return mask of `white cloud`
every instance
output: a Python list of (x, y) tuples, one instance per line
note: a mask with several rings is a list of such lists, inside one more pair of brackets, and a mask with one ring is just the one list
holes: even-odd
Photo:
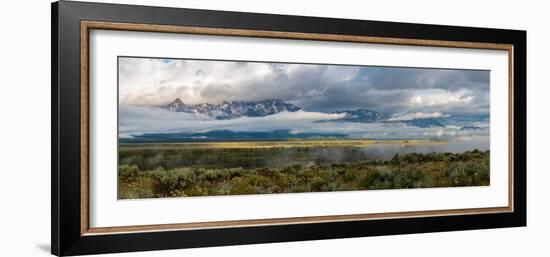
[(324, 113), (300, 111), (294, 112), (283, 112), (273, 115), (253, 118), (249, 117), (242, 117), (237, 119), (217, 120), (204, 115), (198, 114), (178, 112), (174, 112), (159, 108), (143, 107), (120, 105), (119, 110), (119, 131), (121, 138), (133, 134), (173, 132), (195, 132), (213, 130), (221, 130), (226, 129), (236, 131), (262, 131), (281, 130), (306, 129), (316, 125), (315, 121), (335, 119), (343, 118), (344, 114), (328, 114)]
[(121, 103), (133, 105), (163, 105), (179, 97), (185, 104), (216, 103), (227, 101), (260, 100), (270, 98), (276, 98), (291, 100), (304, 96), (309, 97), (325, 92), (327, 86), (336, 85), (341, 82), (352, 79), (357, 72), (358, 68), (349, 66), (339, 66), (263, 63), (249, 62), (219, 61), (181, 60), (152, 59), (142, 58), (120, 58), (119, 63), (119, 99)]
[(390, 121), (405, 121), (417, 119), (436, 118), (450, 117), (449, 116), (449, 115), (441, 113), (442, 112), (433, 112), (429, 113), (423, 112), (417, 112), (413, 113), (402, 113), (394, 114), (387, 120)]
[[(263, 131), (286, 130), (296, 133), (304, 132), (317, 133), (343, 133), (353, 138), (401, 139), (406, 138), (444, 138), (459, 135), (488, 135), (489, 129), (460, 131), (458, 126), (443, 128), (420, 128), (400, 123), (362, 123), (340, 122), (315, 122), (322, 120), (329, 120), (341, 118), (345, 114), (330, 114), (304, 111), (290, 112), (283, 112), (273, 115), (262, 117), (244, 117), (226, 120), (216, 120), (203, 115), (169, 111), (160, 108), (140, 107), (120, 105), (119, 126), (119, 136), (123, 138), (146, 133), (173, 133), (180, 132), (189, 133), (216, 130), (249, 131)], [(423, 114), (425, 117), (444, 114)]]
[(436, 89), (429, 90), (418, 90), (409, 100), (410, 105), (413, 106), (434, 107), (435, 106), (447, 106), (466, 105), (470, 103), (474, 98), (469, 91), (465, 90), (461, 90), (456, 92), (451, 92), (446, 90)]

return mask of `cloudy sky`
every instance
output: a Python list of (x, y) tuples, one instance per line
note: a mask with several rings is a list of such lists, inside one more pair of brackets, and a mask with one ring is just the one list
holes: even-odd
[(313, 112), (328, 112), (347, 109), (366, 108), (387, 114), (400, 113), (439, 113), (446, 116), (450, 113), (475, 114), (489, 114), (489, 71), (385, 67), (271, 63), (219, 61), (134, 58), (120, 57), (119, 62), (119, 102), (125, 106), (157, 106), (166, 104), (179, 97), (185, 104), (211, 103), (215, 104), (224, 101), (249, 101), (273, 98), (281, 99)]
[[(257, 131), (287, 130), (292, 132), (343, 133), (352, 138), (439, 138), (477, 136), (488, 138), (489, 118), (489, 71), (431, 69), (386, 67), (327, 65), (189, 60), (134, 58), (119, 58), (119, 137), (124, 138), (146, 133), (203, 132), (212, 130)], [(234, 119), (218, 120), (205, 114), (174, 112), (159, 107), (168, 104), (178, 97), (187, 105), (205, 103), (218, 104), (224, 101), (252, 101), (277, 98), (303, 108), (296, 112), (283, 112), (263, 117), (242, 117)], [(335, 114), (330, 112), (359, 108), (371, 109), (390, 116), (387, 121), (403, 121), (426, 118), (445, 118), (447, 127), (418, 128), (402, 122), (386, 123), (320, 122), (342, 118), (346, 114)], [(484, 129), (473, 131), (461, 131), (461, 126), (474, 125)]]

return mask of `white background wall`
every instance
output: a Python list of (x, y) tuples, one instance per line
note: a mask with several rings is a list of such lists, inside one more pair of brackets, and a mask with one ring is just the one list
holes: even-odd
[[(221, 247), (121, 254), (116, 256), (343, 256), (451, 256), (511, 255), (524, 256), (549, 256), (548, 242), (550, 225), (550, 204), (549, 136), (550, 82), (547, 78), (550, 55), (550, 34), (547, 25), (550, 21), (545, 1), (475, 1), (401, 0), (356, 1), (284, 0), (269, 1), (239, 0), (224, 1), (202, 0), (181, 1), (173, 0), (107, 0), (103, 2), (150, 4), (194, 8), (316, 16), (486, 27), (521, 29), (528, 30), (528, 228), (518, 228), (422, 234), (239, 246)], [(50, 5), (49, 0), (5, 1), (0, 12), (0, 144), (0, 256), (45, 256), (49, 255), (50, 233)]]

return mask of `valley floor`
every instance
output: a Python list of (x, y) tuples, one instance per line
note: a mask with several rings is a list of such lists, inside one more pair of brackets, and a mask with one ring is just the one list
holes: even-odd
[[(230, 195), (317, 192), (365, 190), (445, 187), (472, 186), (489, 186), (489, 151), (474, 150), (461, 153), (413, 153), (398, 155), (386, 160), (370, 159), (362, 152), (360, 147), (340, 146), (277, 147), (241, 148), (209, 148), (152, 146), (148, 147), (134, 145), (121, 147), (119, 154), (118, 199), (127, 199), (175, 197)], [(404, 144), (419, 142), (399, 142)]]

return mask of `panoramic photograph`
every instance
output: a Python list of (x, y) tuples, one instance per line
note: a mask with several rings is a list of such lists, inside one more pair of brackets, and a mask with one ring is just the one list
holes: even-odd
[(321, 192), (479, 186), (490, 186), (490, 71), (457, 69), (320, 64), (130, 57), (118, 57), (118, 199), (126, 199)]

